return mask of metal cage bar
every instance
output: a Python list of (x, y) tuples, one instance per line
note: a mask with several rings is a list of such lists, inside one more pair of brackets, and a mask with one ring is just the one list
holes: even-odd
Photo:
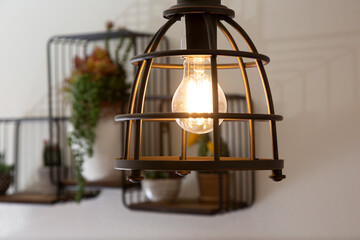
[[(136, 86), (140, 89), (135, 89), (131, 90), (137, 95), (131, 99), (131, 106), (134, 107), (134, 102), (137, 98), (136, 112), (141, 113), (143, 112), (145, 96), (146, 88), (147, 84), (150, 74), (151, 65), (154, 59), (144, 61), (142, 64), (138, 75), (136, 79)], [(170, 27), (177, 21), (179, 17), (172, 17), (165, 23), (155, 35), (154, 38), (148, 48), (147, 52), (151, 52), (156, 51), (161, 41)], [(135, 159), (139, 159), (140, 155), (141, 145), (142, 119), (136, 121), (135, 130), (135, 143), (134, 147)], [(135, 182), (144, 178), (141, 176), (141, 172), (135, 169), (131, 171), (131, 173), (128, 179)], [(130, 131), (128, 136), (130, 137), (127, 142), (130, 146), (131, 138), (131, 133)], [(138, 83), (140, 80), (140, 84)]]
[[(242, 58), (238, 56), (237, 60), (241, 70), (244, 87), (248, 112), (249, 114), (253, 113), (252, 101), (251, 96), (250, 88), (246, 71), (244, 62)], [(254, 126), (254, 122), (253, 120), (249, 120), (249, 125), (250, 145), (250, 157), (251, 159), (255, 159), (255, 147)], [(218, 22), (218, 26), (220, 29), (224, 34), (235, 51), (239, 51), (239, 49), (235, 41), (230, 33), (224, 25), (219, 21)]]
[[(255, 60), (262, 82), (264, 90), (267, 103), (268, 111), (269, 114), (275, 114), (274, 106), (269, 83), (264, 67), (263, 63), (259, 60)], [(248, 35), (243, 28), (232, 19), (224, 15), (224, 20), (236, 30), (237, 30), (239, 34), (243, 37), (245, 41), (248, 45), (250, 49), (253, 53), (257, 53), (257, 50), (254, 44)], [(271, 120), (269, 122), (272, 141), (273, 157), (275, 160), (279, 159), (278, 150), (277, 135), (276, 126), (276, 122)], [(285, 178), (285, 174), (284, 176), (281, 169), (276, 169), (270, 177), (275, 181), (279, 181)]]
[[(211, 59), (212, 93), (212, 97), (213, 113), (219, 113), (218, 98), (218, 85), (217, 62), (217, 55), (211, 55)], [(203, 15), (205, 22), (208, 38), (208, 43), (211, 50), (215, 50), (217, 48), (216, 33), (216, 26), (213, 26), (212, 18), (209, 13), (204, 13)], [(220, 136), (221, 136), (219, 124), (219, 118), (215, 117), (213, 120), (213, 135), (214, 157), (214, 161), (220, 161)], [(221, 198), (220, 201), (221, 203)]]

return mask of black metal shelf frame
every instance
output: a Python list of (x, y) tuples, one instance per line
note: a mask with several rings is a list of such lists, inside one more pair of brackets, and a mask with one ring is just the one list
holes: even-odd
[[(132, 40), (133, 44), (131, 56), (134, 56), (143, 50), (146, 44), (150, 39), (152, 34), (131, 31), (123, 29), (118, 31), (83, 34), (67, 35), (61, 35), (50, 38), (47, 44), (48, 96), (48, 113), (50, 122), (59, 117), (64, 117), (69, 120), (70, 112), (70, 107), (59, 93), (63, 87), (64, 81), (71, 73), (73, 66), (72, 61), (75, 56), (86, 57), (95, 46), (103, 46), (106, 39), (109, 41), (110, 54), (115, 54), (117, 44), (120, 38), (125, 38), (127, 42)], [(49, 124), (49, 138), (50, 144), (59, 144), (63, 152), (69, 153), (67, 144), (66, 133), (69, 126), (69, 121), (60, 123), (58, 129)], [(148, 97), (154, 102), (160, 100), (168, 95), (169, 87), (167, 83), (164, 79), (169, 79), (167, 73), (162, 74), (154, 73), (153, 76), (159, 78), (157, 87), (155, 86)], [(121, 186), (121, 178), (116, 182), (100, 181), (86, 182), (86, 186), (90, 189), (100, 189), (106, 187), (115, 187), (117, 188)], [(65, 188), (74, 188), (75, 184), (73, 177), (63, 180), (59, 183), (59, 191)], [(72, 170), (73, 164), (71, 154), (69, 154), (65, 163)], [(135, 68), (129, 64), (126, 68), (128, 72), (128, 76), (132, 76), (135, 72)], [(118, 110), (119, 113), (124, 113), (127, 102), (125, 98)], [(160, 47), (165, 50), (169, 47), (168, 39), (164, 39), (164, 43)], [(168, 63), (166, 59), (158, 63)], [(112, 161), (111, 158), (106, 160)]]
[[(213, 202), (204, 202), (197, 197), (189, 199), (178, 199), (173, 202), (167, 203), (162, 202), (158, 203), (149, 201), (143, 192), (141, 183), (129, 183), (123, 188), (122, 200), (125, 206), (130, 210), (147, 211), (167, 213), (195, 214), (200, 215), (212, 215), (229, 212), (246, 208), (252, 206), (255, 200), (255, 171), (224, 171), (222, 172), (211, 172), (217, 175), (218, 183), (211, 187), (218, 188), (218, 192), (217, 201)], [(239, 157), (247, 157), (249, 154), (249, 135), (234, 134), (237, 132), (248, 132), (249, 125), (248, 122), (222, 122), (222, 138), (224, 142), (228, 144), (228, 149), (230, 154), (230, 158)], [(230, 94), (226, 95), (228, 103), (228, 112), (243, 112), (246, 108), (246, 98), (242, 95)], [(123, 171), (123, 182), (126, 182), (127, 172)], [(169, 166), (164, 163), (164, 170), (169, 170)], [(167, 99), (167, 104), (170, 105), (171, 99)], [(199, 172), (190, 174), (199, 174)], [(193, 184), (199, 184), (194, 181)], [(159, 123), (164, 124), (165, 122)], [(143, 161), (148, 162), (149, 160)], [(157, 158), (162, 156), (157, 156)]]
[[(25, 171), (25, 167), (31, 167), (31, 165), (37, 165), (42, 159), (42, 154), (43, 147), (41, 144), (44, 137), (48, 135), (48, 129), (49, 117), (25, 117), (21, 118), (0, 118), (0, 127), (1, 139), (0, 144), (2, 153), (5, 153), (5, 162), (14, 166), (13, 178), (13, 182), (9, 192), (7, 195), (0, 195), (0, 202), (30, 203), (51, 204), (56, 202), (72, 200), (74, 197), (74, 193), (70, 191), (59, 191), (59, 185), (60, 179), (54, 176), (60, 176), (60, 169), (54, 166), (48, 166), (51, 178), (45, 181), (50, 180), (54, 186), (58, 188), (56, 193), (46, 193), (39, 191), (40, 189), (34, 191), (35, 183), (33, 182), (32, 190), (26, 190), (27, 186), (23, 186), (25, 182), (28, 182), (29, 176), (33, 176), (37, 173)], [(59, 128), (61, 122), (68, 121), (68, 118), (64, 117), (57, 117), (52, 119), (51, 125), (52, 123), (55, 129)], [(85, 194), (88, 198), (91, 194), (91, 198), (95, 196), (99, 193), (92, 192), (89, 196), (89, 192)]]
[[(67, 132), (69, 125), (70, 110), (62, 96), (61, 91), (63, 87), (64, 79), (70, 76), (73, 67), (72, 63), (75, 56), (86, 57), (95, 46), (104, 46), (104, 39), (109, 39), (109, 44), (112, 51), (115, 49), (114, 46), (121, 37), (134, 42), (133, 51), (130, 55), (135, 55), (142, 51), (146, 43), (152, 35), (147, 33), (134, 32), (126, 30), (120, 30), (111, 32), (101, 32), (85, 34), (63, 35), (55, 36), (50, 38), (47, 45), (48, 103), (48, 111), (39, 117), (13, 118), (8, 118), (0, 119), (0, 127), (7, 125), (12, 125), (14, 129), (7, 131), (11, 135), (11, 144), (4, 144), (12, 147), (11, 153), (7, 154), (11, 161), (15, 165), (14, 178), (14, 186), (8, 193), (10, 194), (0, 197), (0, 202), (34, 203), (38, 203), (42, 204), (60, 202), (73, 199), (74, 181), (71, 179), (63, 179), (55, 176), (60, 176), (61, 167), (52, 166), (50, 172), (50, 179), (57, 190), (55, 196), (43, 196), (36, 193), (24, 193), (18, 191), (19, 173), (19, 167), (24, 165), (23, 161), (19, 161), (19, 155), (23, 154), (22, 149), (19, 148), (24, 140), (20, 133), (23, 125), (28, 123), (30, 129), (35, 130), (26, 137), (32, 140), (26, 142), (27, 148), (33, 148), (33, 151), (40, 155), (42, 150), (41, 141), (48, 138), (50, 146), (56, 144), (61, 148), (62, 165), (67, 167), (67, 175), (72, 175), (72, 158), (67, 143)], [(103, 187), (110, 187), (121, 188), (121, 179), (117, 182), (113, 182), (99, 181), (86, 183), (90, 190), (85, 195), (85, 197), (95, 197)], [(7, 141), (5, 131), (0, 130), (0, 146), (2, 138)], [(27, 163), (33, 164), (35, 160), (29, 155), (26, 160)], [(166, 95), (167, 89), (161, 89), (156, 95)], [(168, 47), (168, 41), (164, 38), (163, 50)], [(44, 137), (40, 140), (33, 139), (40, 134)], [(41, 162), (41, 156), (37, 156), (36, 161)], [(40, 130), (33, 126), (40, 124)], [(119, 113), (126, 112), (123, 110), (119, 109)], [(27, 174), (37, 174), (32, 171)], [(131, 72), (133, 68), (127, 69)], [(34, 144), (39, 144), (35, 148)], [(164, 84), (164, 88), (168, 87)]]

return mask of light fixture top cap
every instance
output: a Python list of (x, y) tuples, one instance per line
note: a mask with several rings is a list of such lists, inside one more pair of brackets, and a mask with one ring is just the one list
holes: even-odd
[(221, 4), (221, 0), (177, 0), (177, 5), (175, 6), (197, 6), (201, 5), (208, 6), (220, 6)]
[(177, 0), (177, 5), (173, 6), (170, 8), (164, 11), (163, 15), (165, 18), (169, 18), (175, 15), (182, 15), (196, 13), (207, 13), (219, 15), (225, 15), (229, 17), (233, 18), (235, 15), (234, 11), (230, 9), (225, 6), (221, 5), (221, 0)]

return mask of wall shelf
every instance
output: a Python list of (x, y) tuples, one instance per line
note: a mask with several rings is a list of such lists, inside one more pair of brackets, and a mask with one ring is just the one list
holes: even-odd
[[(93, 187), (110, 188), (122, 188), (122, 185), (121, 180), (117, 181), (105, 180), (100, 180), (98, 181), (86, 181), (85, 184), (86, 187)], [(76, 183), (74, 179), (65, 179), (60, 182), (62, 186), (66, 187), (71, 186), (76, 186)]]
[[(220, 182), (214, 185), (209, 182), (209, 186), (213, 189), (219, 188), (217, 193), (222, 192), (222, 197), (218, 194), (211, 201), (201, 200), (201, 196), (191, 199), (183, 199), (179, 198), (172, 202), (151, 202), (146, 198), (140, 185), (136, 188), (124, 188), (123, 193), (123, 201), (125, 206), (130, 210), (145, 211), (168, 213), (195, 214), (193, 215), (212, 215), (244, 209), (252, 206), (255, 199), (255, 183), (254, 172), (250, 171), (239, 173), (234, 173), (239, 176), (232, 178), (230, 185), (229, 185), (223, 181), (221, 186)], [(192, 184), (199, 184), (195, 182)], [(191, 174), (196, 174), (195, 172)]]
[[(63, 98), (62, 90), (64, 86), (64, 80), (69, 77), (73, 68), (73, 60), (75, 56), (85, 57), (92, 52), (95, 47), (104, 45), (104, 40), (108, 38), (111, 51), (115, 51), (120, 38), (124, 38), (128, 41), (133, 41), (133, 52), (129, 55), (135, 55), (143, 51), (145, 45), (151, 39), (152, 34), (128, 31), (123, 29), (118, 31), (56, 36), (50, 38), (47, 45), (48, 77), (48, 96), (46, 101), (39, 104), (39, 111), (31, 111), (36, 117), (14, 118), (8, 118), (0, 119), (0, 152), (6, 152), (6, 162), (15, 166), (13, 185), (9, 188), (8, 195), (0, 195), (0, 202), (30, 203), (49, 204), (74, 200), (75, 179), (73, 169), (74, 163), (68, 145), (67, 135), (69, 130), (70, 107)], [(61, 152), (61, 166), (43, 167), (43, 140), (49, 140), (50, 146), (57, 145)], [(87, 181), (85, 187), (85, 198), (92, 198), (97, 196), (102, 188), (122, 188), (121, 180), (117, 181)], [(53, 195), (45, 195), (46, 191), (42, 191), (44, 182), (57, 193)], [(132, 76), (134, 68), (128, 65), (128, 76)], [(44, 172), (41, 177), (41, 168), (48, 173), (44, 181)], [(113, 115), (126, 111), (119, 108)], [(167, 39), (161, 48), (167, 48)], [(35, 192), (28, 195), (27, 192)]]
[(134, 204), (129, 205), (128, 208), (132, 210), (151, 211), (167, 213), (183, 213), (187, 214), (206, 215), (214, 215), (226, 210), (227, 211), (231, 211), (240, 208), (244, 208), (248, 206), (246, 203), (237, 203), (237, 208), (232, 208), (233, 204), (231, 202), (229, 208), (219, 208), (219, 203), (203, 203), (197, 200), (179, 199), (174, 202), (167, 203), (159, 202), (150, 202), (148, 201), (140, 203)]
[[(59, 202), (63, 202), (74, 201), (75, 192), (73, 191), (62, 191), (59, 196), (55, 194), (53, 195), (42, 194), (36, 193), (21, 193), (5, 195), (0, 195), (0, 202), (7, 203), (19, 203), (40, 204), (53, 204)], [(99, 195), (100, 191), (86, 191), (83, 198), (85, 199), (89, 199), (97, 197)]]
[(29, 203), (48, 204), (52, 204), (56, 202), (57, 202), (57, 196), (55, 195), (32, 194), (31, 194), (20, 193), (18, 194), (0, 195), (0, 202), (15, 203)]
[[(65, 103), (69, 100), (64, 98), (63, 94), (59, 94), (64, 87), (64, 80), (71, 75), (73, 67), (73, 61), (75, 57), (79, 57), (83, 59), (92, 53), (93, 49), (99, 47), (104, 48), (105, 40), (107, 38), (110, 54), (114, 58), (116, 51), (119, 51), (118, 47), (120, 39), (125, 39), (126, 42), (133, 42), (132, 49), (129, 56), (136, 55), (143, 51), (144, 46), (151, 38), (153, 34), (138, 32), (134, 32), (124, 29), (116, 31), (81, 34), (67, 35), (60, 35), (51, 37), (48, 42), (47, 48), (49, 97), (48, 96), (49, 116), (52, 120), (59, 117), (64, 117), (69, 118), (71, 111), (71, 105)], [(68, 132), (71, 127), (69, 121), (60, 125), (58, 129), (50, 126), (49, 138), (52, 142), (61, 146), (62, 150), (67, 156), (64, 164), (70, 169), (74, 169), (74, 161), (71, 155), (71, 151), (68, 146)], [(122, 184), (121, 179), (117, 180), (107, 180), (85, 181), (85, 189), (119, 188), (122, 188)], [(60, 180), (59, 185), (61, 189), (75, 189), (76, 183), (74, 173), (70, 172), (66, 178)], [(126, 98), (116, 106), (115, 112), (104, 112), (104, 118), (112, 119), (116, 114), (126, 112), (127, 100)], [(135, 68), (129, 64), (125, 67), (128, 76), (133, 76)], [(104, 161), (113, 161), (106, 155)], [(167, 40), (165, 42), (160, 48), (166, 48)], [(116, 146), (122, 145), (120, 142), (115, 142)]]
[[(138, 184), (136, 188), (130, 188), (131, 182), (127, 186), (129, 187), (124, 188), (122, 197), (124, 205), (130, 210), (188, 214), (203, 215), (213, 215), (248, 208), (255, 202), (255, 171), (235, 171), (213, 172), (200, 172), (192, 171), (191, 175), (196, 174), (197, 178), (191, 180), (194, 180), (186, 185), (199, 185), (199, 194), (193, 198), (181, 199), (177, 199), (173, 202), (168, 203), (160, 202), (152, 202), (147, 199), (142, 189), (142, 185)], [(240, 139), (239, 134), (234, 134), (234, 132), (248, 132), (248, 123), (244, 122), (230, 122), (221, 124), (223, 134), (222, 137), (224, 143), (227, 143), (229, 157), (247, 157), (249, 153), (248, 140), (245, 136)], [(228, 103), (228, 112), (244, 112), (246, 109), (246, 102), (243, 95), (237, 95), (230, 94), (226, 95)], [(145, 148), (144, 155), (149, 156), (148, 151), (153, 149)], [(157, 156), (162, 156), (155, 151), (151, 152)], [(123, 182), (126, 174), (123, 171)], [(143, 131), (148, 131), (145, 126)], [(160, 152), (164, 152), (160, 148)]]
[[(118, 189), (127, 188), (138, 188), (139, 186), (139, 184), (133, 184), (129, 182), (126, 181), (125, 186), (123, 183), (122, 185), (122, 180), (115, 181), (111, 180), (100, 180), (98, 181), (86, 181), (85, 183), (85, 187), (88, 188), (95, 188), (99, 189), (106, 188), (120, 188)], [(75, 187), (76, 185), (76, 183), (74, 179), (63, 179), (65, 180), (61, 180), (60, 184), (65, 188), (70, 187)]]

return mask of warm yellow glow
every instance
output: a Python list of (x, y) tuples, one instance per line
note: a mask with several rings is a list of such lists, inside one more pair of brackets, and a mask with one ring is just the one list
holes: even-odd
[[(210, 63), (210, 58), (207, 56), (192, 56), (190, 57), (186, 57), (184, 63), (184, 75), (182, 81), (174, 94), (172, 102), (172, 111), (175, 112), (200, 113), (213, 113), (212, 86), (210, 69), (206, 69), (206, 65)], [(191, 118), (187, 119), (176, 119), (177, 123), (185, 130), (194, 133), (201, 134), (209, 132), (213, 130), (213, 120), (210, 118)], [(218, 86), (219, 112), (226, 112), (227, 106), (225, 95), (219, 85)]]

